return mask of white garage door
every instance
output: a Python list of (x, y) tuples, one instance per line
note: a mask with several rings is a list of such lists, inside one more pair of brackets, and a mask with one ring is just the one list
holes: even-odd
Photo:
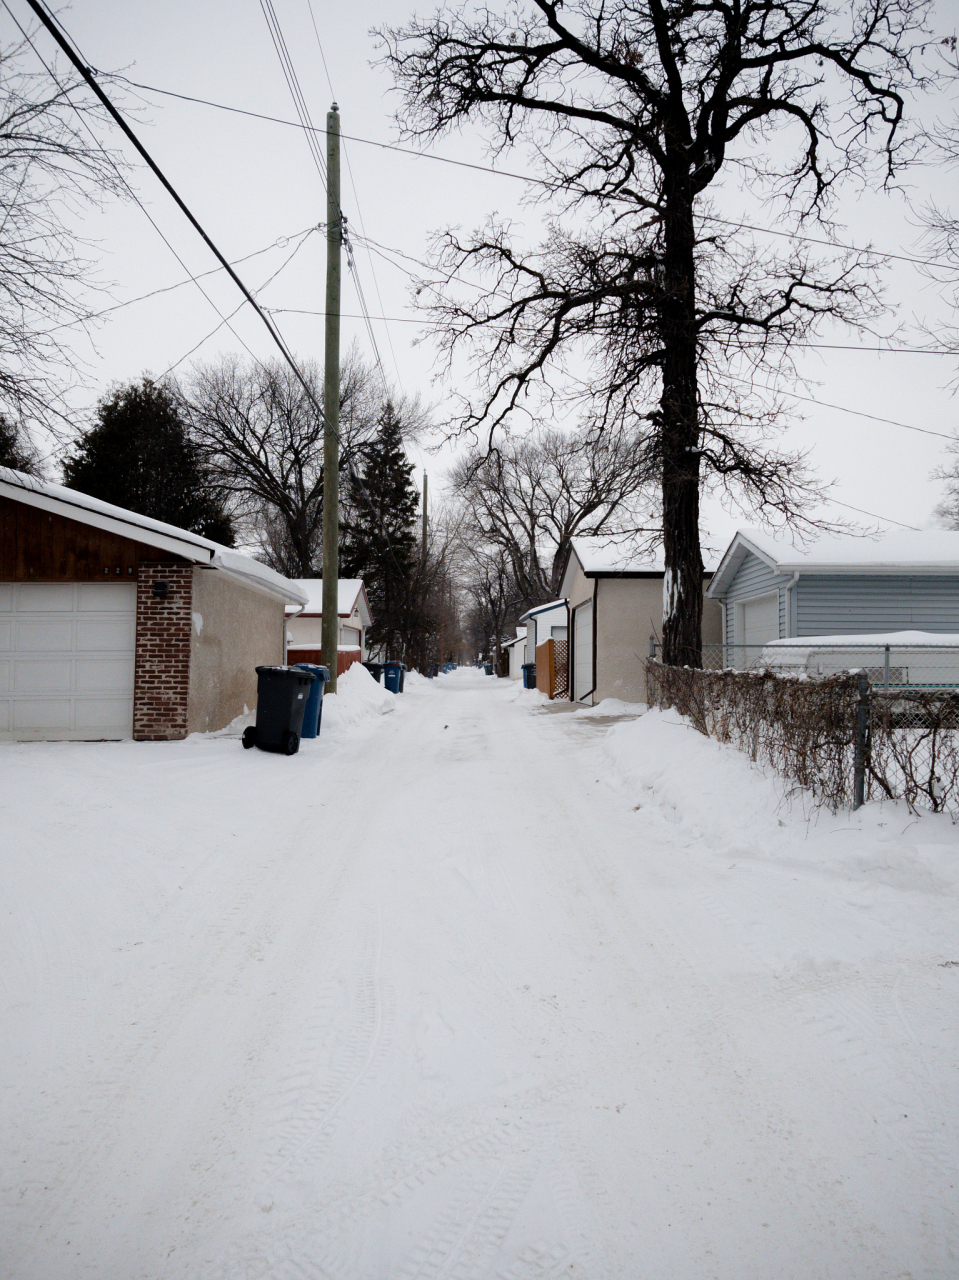
[(778, 593), (743, 604), (743, 644), (748, 645), (764, 645), (779, 638), (779, 602)]
[(592, 600), (575, 607), (573, 614), (573, 641), (574, 647), (573, 696), (575, 702), (583, 698), (591, 691), (593, 682), (592, 675), (593, 652), (592, 633)]
[(135, 583), (0, 583), (0, 739), (31, 740), (119, 739), (132, 736), (136, 592)]

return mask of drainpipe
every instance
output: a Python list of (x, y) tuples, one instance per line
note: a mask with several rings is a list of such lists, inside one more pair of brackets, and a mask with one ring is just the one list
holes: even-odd
[(288, 665), (288, 623), (294, 618), (300, 615), (304, 610), (307, 604), (303, 604), (293, 613), (287, 616), (284, 611), (283, 632), (283, 666)]
[(792, 618), (793, 606), (793, 599), (792, 592), (799, 580), (800, 576), (798, 571), (793, 574), (791, 581), (786, 586), (786, 626), (787, 636), (783, 638), (793, 638)]

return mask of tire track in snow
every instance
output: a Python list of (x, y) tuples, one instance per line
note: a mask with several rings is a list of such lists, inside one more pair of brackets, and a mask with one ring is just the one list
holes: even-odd
[(323, 1159), (324, 1146), (338, 1126), (341, 1110), (387, 1052), (394, 1013), (391, 993), (382, 989), (380, 969), (383, 936), (381, 907), (376, 903), (377, 924), (364, 945), (352, 1002), (351, 1029), (333, 1041), (330, 1064), (319, 1079), (315, 1079), (317, 1050), (323, 1028), (323, 1015), (315, 1016), (302, 1055), (293, 1065), (292, 1073), (280, 1085), (280, 1092), (299, 1093), (291, 1117), (279, 1123), (273, 1151), (262, 1170), (264, 1187), (280, 1180), (292, 1180), (307, 1174)]

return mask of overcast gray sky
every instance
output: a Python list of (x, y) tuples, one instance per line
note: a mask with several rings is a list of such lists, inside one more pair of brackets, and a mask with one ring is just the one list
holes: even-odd
[[(325, 218), (324, 191), (301, 131), (142, 92), (138, 132), (151, 154), (230, 260), (270, 247), (238, 268), (254, 290), (281, 268), (259, 299), (277, 312), (283, 333), (298, 356), (322, 359), (323, 319), (299, 312), (323, 311), (325, 246), (322, 233), (296, 237)], [(293, 120), (292, 101), (258, 0), (168, 0), (152, 6), (109, 0), (76, 0), (60, 16), (88, 62), (102, 71), (120, 71), (141, 83)], [(535, 235), (538, 215), (520, 204), (520, 182), (347, 141), (342, 204), (352, 226), (385, 247), (389, 256), (425, 257), (431, 232), (448, 224), (474, 226), (494, 210), (514, 216)], [(307, 0), (273, 0), (315, 125), (322, 126), (333, 94), (340, 106), (343, 133), (386, 142), (396, 141), (389, 76), (369, 63), (377, 57), (369, 27), (403, 21), (413, 10), (400, 0), (367, 0), (347, 6), (311, 0), (328, 72), (327, 76)], [(942, 490), (928, 475), (941, 458), (946, 441), (804, 402), (805, 421), (788, 429), (787, 443), (810, 448), (820, 475), (837, 483), (835, 498), (888, 519), (925, 528)], [(92, 343), (78, 334), (76, 346), (88, 363), (92, 391), (77, 400), (78, 418), (110, 383), (214, 358), (239, 347), (193, 283), (106, 316)], [(803, 356), (804, 394), (847, 408), (949, 434), (959, 423), (959, 405), (946, 388), (953, 363), (939, 356), (820, 349)], [(361, 247), (356, 255), (370, 312), (391, 318), (373, 325), (388, 376), (407, 393), (419, 392), (435, 404), (439, 423), (447, 416), (450, 393), (463, 378), (437, 380), (435, 352), (413, 305), (406, 272)], [(85, 223), (116, 303), (177, 283), (184, 272), (142, 211), (132, 204), (113, 206)], [(917, 218), (901, 198), (855, 195), (844, 206), (847, 240), (895, 253), (917, 253)], [(134, 184), (151, 214), (193, 273), (208, 271), (216, 262), (139, 161)], [(939, 321), (950, 314), (934, 290), (910, 264), (896, 263), (888, 273), (889, 328), (919, 316)], [(949, 200), (958, 174), (926, 169), (913, 175), (912, 201)], [(345, 276), (343, 345), (356, 338), (365, 354), (373, 355), (352, 284)], [(254, 352), (265, 357), (273, 353), (258, 320), (244, 307), (231, 323)], [(748, 522), (708, 502), (704, 515), (713, 543), (722, 546), (734, 527)], [(464, 136), (437, 145), (437, 154), (487, 163), (481, 138)], [(203, 283), (224, 314), (241, 301), (221, 272)], [(868, 336), (825, 330), (819, 341), (858, 347), (876, 345)], [(437, 486), (449, 455), (425, 461)], [(951, 28), (958, 6), (941, 4), (938, 21)], [(739, 192), (726, 185), (722, 208), (736, 212)], [(928, 108), (943, 116), (957, 105), (944, 99)], [(21, 22), (30, 15), (22, 0), (9, 0)], [(0, 12), (6, 38), (17, 34), (7, 13)], [(529, 169), (519, 153), (502, 166)], [(53, 43), (41, 32), (37, 44), (48, 55)]]

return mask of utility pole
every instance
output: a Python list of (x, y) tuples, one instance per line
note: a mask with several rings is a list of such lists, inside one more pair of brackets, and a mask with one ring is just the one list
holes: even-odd
[(325, 428), (324, 433), (323, 540), (322, 576), (322, 616), (321, 641), (324, 663), (331, 673), (326, 692), (336, 693), (339, 630), (338, 607), (338, 453), (340, 300), (342, 216), (340, 205), (339, 117), (337, 104), (333, 103), (327, 115), (327, 245), (324, 403)]
[(424, 470), (423, 479), (422, 502), (422, 547), (421, 551), (424, 567), (427, 559), (427, 499), (428, 489), (427, 474)]

